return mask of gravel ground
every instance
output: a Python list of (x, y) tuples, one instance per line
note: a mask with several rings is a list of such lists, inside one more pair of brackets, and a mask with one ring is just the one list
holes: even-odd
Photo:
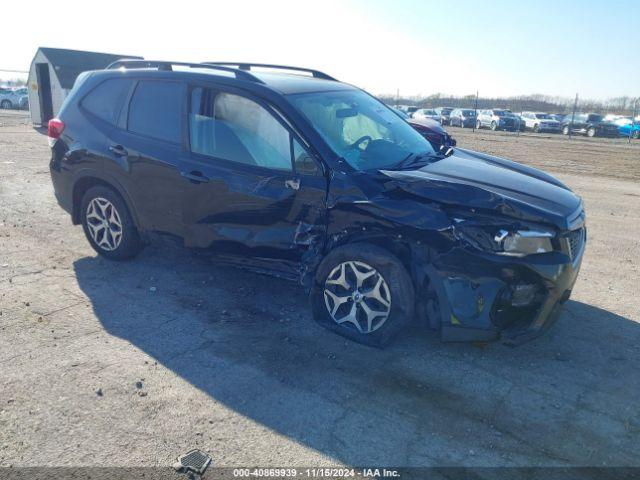
[(217, 466), (316, 466), (320, 465), (471, 466), (640, 466), (640, 411), (637, 400), (640, 389), (640, 297), (638, 290), (640, 243), (640, 141), (629, 147), (623, 141), (501, 134), (450, 129), (461, 146), (503, 155), (553, 172), (585, 199), (590, 237), (581, 275), (558, 323), (543, 337), (515, 349), (501, 345), (443, 344), (429, 332), (413, 329), (383, 352), (350, 343), (313, 324), (304, 294), (294, 285), (280, 280), (215, 265), (171, 244), (155, 243), (130, 263), (112, 263), (97, 257), (54, 199), (48, 171), (47, 138), (32, 129), (23, 113), (9, 112), (0, 115), (0, 466), (171, 465), (177, 456), (195, 447), (210, 452)]

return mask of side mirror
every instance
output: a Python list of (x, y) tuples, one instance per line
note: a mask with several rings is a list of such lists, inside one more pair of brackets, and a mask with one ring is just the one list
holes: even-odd
[(301, 174), (314, 175), (319, 173), (319, 169), (315, 161), (308, 153), (304, 152), (295, 159), (295, 164), (296, 172)]

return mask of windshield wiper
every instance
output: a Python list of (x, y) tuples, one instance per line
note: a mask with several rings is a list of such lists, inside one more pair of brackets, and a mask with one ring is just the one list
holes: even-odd
[(394, 169), (400, 170), (418, 166), (418, 165), (423, 166), (430, 162), (422, 161), (426, 158), (433, 160), (437, 160), (444, 157), (438, 156), (428, 152), (422, 152), (424, 153), (417, 154), (411, 153), (397, 164), (394, 167)]

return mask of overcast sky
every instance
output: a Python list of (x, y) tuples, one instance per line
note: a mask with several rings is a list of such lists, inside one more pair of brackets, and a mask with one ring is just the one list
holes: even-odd
[[(3, 11), (3, 26), (0, 30), (0, 69), (27, 70), (38, 46), (56, 47), (143, 56), (147, 59), (245, 61), (297, 65), (319, 69), (377, 94), (428, 95), (438, 92), (463, 95), (480, 90), (481, 96), (504, 96), (535, 93), (570, 97), (578, 91), (583, 98), (604, 98), (624, 95), (640, 96), (640, 2), (635, 0), (523, 1), (492, 0), (487, 2), (459, 0), (451, 1), (401, 0), (243, 1), (139, 1), (131, 0), (42, 2), (33, 0), (18, 8), (16, 2)], [(0, 72), (3, 79), (17, 75)]]

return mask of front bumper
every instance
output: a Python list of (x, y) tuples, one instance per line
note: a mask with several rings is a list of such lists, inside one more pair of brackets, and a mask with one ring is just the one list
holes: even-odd
[(446, 341), (490, 341), (500, 339), (508, 345), (518, 345), (538, 336), (554, 323), (563, 304), (569, 298), (580, 269), (586, 241), (586, 230), (582, 226), (583, 238), (579, 251), (571, 253), (569, 249), (521, 258), (506, 257), (480, 252), (465, 246), (460, 246), (438, 257), (428, 268), (429, 280), (437, 296), (442, 339)]

